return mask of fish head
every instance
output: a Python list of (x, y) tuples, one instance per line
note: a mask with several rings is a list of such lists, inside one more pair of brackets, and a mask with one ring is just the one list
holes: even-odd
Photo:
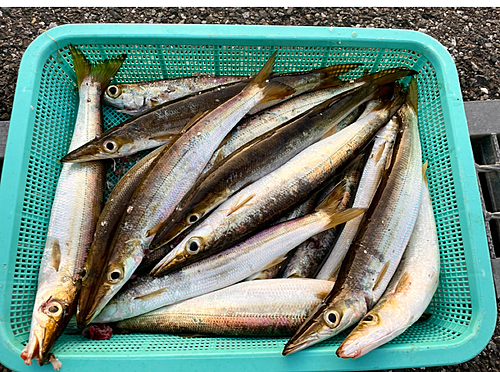
[(140, 110), (144, 107), (145, 101), (145, 95), (140, 92), (136, 87), (128, 85), (116, 84), (114, 85), (109, 85), (104, 94), (104, 101), (108, 104), (112, 106), (120, 109), (123, 111), (128, 111), (132, 112)]
[(210, 242), (214, 240), (209, 240), (213, 234), (210, 234), (212, 230), (209, 225), (205, 226), (202, 224), (188, 235), (151, 270), (150, 274), (156, 276), (157, 276), (171, 269), (180, 267), (187, 262), (192, 262), (197, 258), (195, 257), (210, 248)]
[(345, 340), (341, 344), (336, 352), (339, 357), (346, 358), (357, 358), (386, 343), (399, 335), (413, 322), (411, 309), (409, 309), (400, 301), (387, 300), (377, 304), (371, 311), (366, 314)]
[(63, 285), (58, 287), (54, 287), (53, 283), (49, 283), (47, 290), (38, 290), (31, 325), (29, 341), (22, 352), (21, 357), (26, 365), (31, 365), (33, 358), (37, 357), (39, 365), (44, 365), (47, 361), (50, 355), (50, 351), (58, 338), (62, 333), (69, 322), (74, 312), (77, 302), (75, 301), (77, 290), (73, 287)]
[(133, 256), (131, 255), (125, 259), (123, 256), (112, 257), (109, 262), (105, 270), (104, 270), (98, 283), (94, 289), (94, 295), (91, 301), (88, 300), (87, 309), (79, 309), (80, 313), (80, 324), (87, 325), (96, 317), (130, 278), (142, 260), (143, 256), (142, 251)]
[(364, 299), (356, 300), (358, 296), (339, 296), (331, 303), (328, 298), (333, 294), (331, 293), (325, 299), (311, 314), (287, 343), (283, 351), (283, 355), (287, 355), (304, 349), (335, 336), (359, 320), (366, 312), (366, 304)]
[[(226, 199), (231, 191), (226, 188), (223, 190), (215, 190), (208, 193), (202, 191), (204, 189), (198, 189), (194, 191), (195, 198), (185, 209), (188, 211), (184, 218), (179, 220), (172, 226), (165, 226), (169, 232), (162, 240), (162, 244), (166, 244), (178, 236), (186, 230), (197, 224), (212, 210)], [(205, 197), (201, 200), (199, 200), (198, 195), (202, 195)], [(189, 251), (185, 253), (191, 254)]]
[(136, 141), (129, 135), (122, 134), (118, 135), (111, 133), (102, 137), (97, 137), (93, 140), (72, 151), (61, 159), (61, 163), (72, 162), (83, 162), (99, 160), (112, 158), (123, 157), (140, 150), (137, 145)]

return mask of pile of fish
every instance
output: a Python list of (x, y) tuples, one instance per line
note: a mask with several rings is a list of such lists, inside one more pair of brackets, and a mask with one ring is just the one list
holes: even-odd
[[(292, 336), (284, 348), (283, 356), (330, 338), (351, 326), (355, 327), (336, 352), (340, 358), (356, 358), (395, 338), (421, 317), (438, 286), (439, 254), (434, 217), (422, 160), (418, 130), (417, 85), (413, 70), (389, 69), (346, 81), (339, 77), (364, 66), (355, 63), (336, 65), (305, 72), (279, 75), (271, 73), (277, 54), (273, 54), (256, 76), (197, 76), (137, 84), (109, 84), (127, 56), (91, 65), (77, 48), (71, 47), (80, 96), (76, 126), (57, 186), (40, 272), (29, 341), (21, 355), (27, 365), (36, 357), (40, 365), (51, 362), (57, 370), (61, 364), (49, 351), (74, 315), (80, 329), (92, 324), (110, 324), (115, 332), (145, 332), (231, 336)], [(132, 155), (144, 149), (152, 149), (121, 178), (103, 206), (105, 160)], [(133, 117), (102, 133), (101, 98)], [(411, 80), (405, 89), (399, 79)]]

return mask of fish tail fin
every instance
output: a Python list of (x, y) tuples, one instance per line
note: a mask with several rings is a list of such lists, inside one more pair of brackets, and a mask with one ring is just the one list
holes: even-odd
[(316, 90), (328, 88), (340, 85), (346, 83), (338, 77), (341, 75), (343, 75), (363, 65), (362, 63), (350, 63), (346, 64), (342, 64), (334, 65), (315, 70), (320, 73), (321, 83), (314, 89)]
[(362, 208), (350, 208), (340, 212), (336, 212), (331, 214), (330, 216), (330, 220), (325, 229), (326, 230), (330, 229), (336, 226), (346, 222), (359, 216), (365, 213), (366, 209)]
[(123, 62), (126, 58), (125, 54), (119, 56), (93, 65), (89, 61), (80, 50), (71, 45), (70, 50), (74, 65), (78, 86), (79, 87), (85, 78), (90, 76), (95, 81), (100, 83), (102, 90), (105, 90), (114, 76), (121, 67)]
[(409, 69), (401, 68), (391, 68), (367, 75), (362, 76), (355, 81), (360, 82), (375, 83), (378, 87), (395, 81), (401, 78), (408, 76), (412, 76), (418, 73), (417, 71)]
[(345, 191), (347, 183), (345, 179), (338, 183), (329, 195), (316, 207), (315, 211), (325, 213), (328, 215), (329, 221), (325, 228), (327, 230), (354, 218), (364, 213), (366, 209), (357, 208), (353, 208), (342, 210), (340, 205), (342, 201)]
[(275, 51), (268, 60), (259, 72), (253, 79), (248, 86), (253, 85), (261, 85), (266, 82), (271, 74), (273, 69), (274, 63), (276, 59), (277, 53), (277, 51)]
[(412, 107), (415, 112), (418, 112), (418, 108), (417, 85), (417, 80), (413, 77), (412, 76), (408, 89), (407, 97), (407, 101), (410, 107)]
[(248, 89), (253, 86), (257, 85), (263, 88), (263, 97), (260, 103), (261, 103), (278, 99), (282, 99), (294, 93), (296, 90), (284, 84), (277, 82), (269, 82), (269, 78), (272, 72), (273, 66), (277, 55), (277, 51), (275, 51), (262, 68), (245, 89)]

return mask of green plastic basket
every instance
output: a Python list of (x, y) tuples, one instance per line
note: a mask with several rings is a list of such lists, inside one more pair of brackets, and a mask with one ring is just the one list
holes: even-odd
[[(481, 205), (456, 68), (450, 56), (441, 44), (426, 35), (412, 31), (313, 27), (182, 25), (135, 25), (97, 24), (93, 25), (68, 25), (55, 28), (40, 36), (28, 47), (21, 62), (0, 190), (0, 211), (3, 219), (0, 229), (0, 362), (13, 370), (26, 371), (41, 368), (23, 365), (20, 354), (27, 341), (37, 284), (38, 269), (42, 255), (52, 202), (61, 166), (57, 161), (66, 153), (72, 133), (77, 111), (76, 79), (67, 45), (75, 44), (92, 60), (97, 61), (127, 52), (128, 57), (116, 77), (116, 83), (177, 77), (197, 73), (250, 75), (257, 72), (275, 49), (278, 53), (275, 72), (302, 71), (338, 63), (361, 62), (372, 72), (392, 67), (403, 66), (418, 70), (419, 126), (424, 160), (429, 160), (428, 179), (437, 226), (441, 257), (440, 285), (428, 309), (432, 315), (429, 320), (418, 322), (392, 342), (356, 360), (342, 360), (334, 352), (347, 333), (285, 358), (281, 354), (286, 338), (185, 338), (176, 336), (143, 334), (117, 335), (106, 341), (90, 341), (79, 334), (66, 332), (58, 341), (53, 350), (62, 362), (64, 371), (108, 370), (113, 371), (152, 370), (162, 365), (170, 371), (219, 371), (236, 369), (240, 371), (336, 371), (403, 368), (455, 364), (471, 359), (484, 348), (492, 335), (496, 318), (496, 304)], [(120, 122), (126, 116), (104, 106), (104, 121), (107, 128)], [(110, 189), (120, 175), (111, 170), (107, 173)], [(360, 76), (364, 70), (358, 69), (348, 77)]]

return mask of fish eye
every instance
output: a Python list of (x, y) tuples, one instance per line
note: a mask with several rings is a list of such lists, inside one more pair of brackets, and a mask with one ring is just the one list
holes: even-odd
[(187, 253), (192, 255), (196, 254), (200, 251), (201, 247), (201, 242), (199, 238), (198, 237), (194, 237), (189, 240), (186, 245), (186, 249)]
[(116, 142), (111, 140), (107, 140), (109, 141), (104, 142), (103, 147), (106, 152), (110, 153), (114, 153), (118, 150), (118, 146)]
[(121, 269), (117, 268), (114, 269), (108, 273), (108, 281), (113, 284), (118, 282), (118, 281), (122, 279), (123, 275), (123, 271)]
[(200, 217), (201, 216), (197, 213), (193, 213), (189, 215), (188, 214), (187, 220), (188, 224), (192, 224), (198, 221)]
[(52, 317), (57, 317), (61, 315), (63, 311), (62, 305), (59, 303), (54, 301), (49, 303), (45, 306), (45, 310), (44, 312), (48, 315)]
[(106, 89), (106, 93), (109, 97), (113, 98), (117, 98), (121, 95), (122, 91), (121, 91), (120, 87), (119, 87), (115, 85), (111, 85)]
[(85, 280), (87, 276), (87, 270), (88, 269), (84, 268), (81, 274), (82, 280)]
[(341, 318), (340, 314), (335, 310), (331, 310), (327, 312), (326, 312), (324, 316), (324, 319), (326, 323), (329, 327), (334, 328), (338, 326), (340, 322)]
[(378, 321), (378, 317), (375, 315), (371, 314), (367, 314), (363, 319), (362, 321), (365, 323), (377, 323)]

